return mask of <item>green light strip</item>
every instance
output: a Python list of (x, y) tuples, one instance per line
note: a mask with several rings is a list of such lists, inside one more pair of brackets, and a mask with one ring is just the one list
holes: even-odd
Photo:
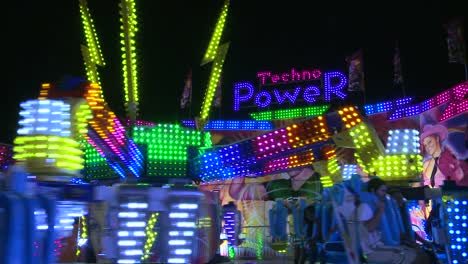
[(185, 177), (187, 173), (187, 152), (189, 147), (207, 147), (212, 145), (208, 133), (182, 127), (180, 124), (158, 124), (155, 126), (150, 127), (142, 126), (133, 128), (133, 140), (139, 145), (144, 146), (147, 150), (147, 174), (149, 177), (158, 176)]
[(84, 61), (86, 74), (89, 81), (100, 84), (99, 74), (97, 69), (97, 65), (101, 66), (105, 65), (96, 31), (87, 4), (87, 0), (79, 0), (79, 4), (81, 16), (81, 20), (83, 25), (83, 29), (87, 45), (87, 46), (82, 45), (81, 48), (82, 54)]
[(100, 80), (98, 72), (96, 63), (94, 63), (91, 57), (89, 50), (86, 46), (82, 45), (81, 44), (81, 48), (83, 59), (84, 61), (86, 74), (89, 81), (100, 84)]
[(222, 69), (227, 51), (229, 47), (229, 42), (219, 46), (225, 24), (230, 2), (230, 0), (225, 0), (221, 13), (217, 21), (214, 32), (209, 43), (207, 50), (203, 59), (201, 65), (203, 65), (214, 60), (207, 89), (205, 94), (200, 113), (200, 117), (199, 117), (197, 122), (199, 127), (203, 128), (208, 120), (210, 109), (213, 103), (213, 99), (217, 88), (221, 89), (218, 85), (221, 77)]
[(153, 230), (155, 225), (158, 221), (159, 212), (155, 212), (157, 213), (152, 213), (145, 229), (146, 239), (147, 237), (144, 247), (144, 253), (141, 258), (142, 262), (148, 260), (150, 256), (151, 250), (157, 238), (158, 234), (157, 230)]
[(118, 178), (118, 176), (115, 172), (109, 165), (105, 157), (101, 156), (97, 150), (90, 144), (84, 139), (81, 144), (85, 154), (85, 168), (84, 172), (86, 180), (105, 179)]
[(93, 22), (93, 20), (90, 14), (89, 9), (87, 5), (87, 0), (79, 0), (80, 11), (86, 40), (92, 60), (99, 66), (104, 66), (105, 64), (97, 35)]
[(261, 120), (270, 120), (287, 119), (307, 117), (312, 117), (321, 115), (329, 109), (330, 105), (322, 105), (320, 106), (316, 106), (300, 108), (286, 109), (270, 111), (260, 112), (254, 113), (250, 113), (250, 115), (253, 119), (258, 121)]
[(209, 43), (209, 45), (205, 54), (202, 61), (201, 65), (203, 65), (214, 60), (217, 55), (221, 38), (225, 24), (229, 6), (230, 1), (226, 0), (224, 4), (220, 15), (217, 21), (214, 33), (213, 34)]
[(225, 43), (219, 48), (218, 53), (213, 64), (211, 73), (209, 83), (204, 99), (200, 115), (202, 119), (207, 120), (209, 115), (210, 109), (213, 103), (214, 95), (217, 88), (221, 90), (221, 87), (218, 88), (218, 84), (221, 76), (222, 69), (224, 62), (230, 43)]
[(123, 73), (125, 95), (125, 99), (128, 117), (129, 117), (131, 121), (135, 122), (138, 114), (138, 88), (137, 65), (135, 41), (135, 35), (138, 30), (137, 25), (137, 18), (136, 14), (135, 1), (131, 0), (121, 0), (119, 5), (121, 9), (119, 12), (121, 16), (120, 20), (122, 24), (120, 38), (121, 36)]

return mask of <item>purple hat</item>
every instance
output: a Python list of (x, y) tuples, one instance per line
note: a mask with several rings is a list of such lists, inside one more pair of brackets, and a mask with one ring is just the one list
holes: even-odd
[(426, 137), (433, 135), (438, 135), (440, 139), (441, 142), (445, 140), (446, 139), (448, 135), (448, 131), (446, 127), (441, 125), (425, 125), (423, 129), (423, 131), (420, 137), (420, 141), (422, 142)]

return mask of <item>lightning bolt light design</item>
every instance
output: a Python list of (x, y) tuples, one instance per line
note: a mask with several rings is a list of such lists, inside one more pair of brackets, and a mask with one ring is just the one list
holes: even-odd
[[(211, 106), (212, 106), (214, 95), (220, 79), (225, 57), (227, 53), (229, 46), (229, 42), (221, 45), (219, 45), (225, 24), (229, 6), (230, 1), (226, 0), (224, 4), (219, 18), (216, 24), (215, 30), (209, 43), (209, 45), (201, 64), (204, 65), (209, 62), (214, 61), (211, 72), (208, 85), (202, 105), (200, 115), (201, 122), (205, 123), (207, 122)], [(201, 126), (203, 129), (204, 125)]]
[(98, 75), (97, 66), (105, 66), (105, 61), (104, 61), (99, 42), (96, 31), (94, 27), (93, 20), (90, 13), (86, 0), (79, 0), (79, 4), (84, 33), (87, 45), (87, 46), (82, 45), (81, 48), (83, 59), (84, 59), (86, 74), (89, 81), (100, 84), (99, 73)]

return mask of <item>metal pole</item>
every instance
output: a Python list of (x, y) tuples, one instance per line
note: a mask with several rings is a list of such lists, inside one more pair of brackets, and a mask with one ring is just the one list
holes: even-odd
[(188, 106), (189, 108), (189, 119), (193, 118), (192, 117), (192, 98), (193, 82), (193, 77), (192, 73), (193, 74), (191, 71), (193, 70), (190, 70), (191, 74), (190, 79), (191, 77), (190, 81), (191, 83), (189, 98)]
[(465, 74), (465, 81), (468, 81), (468, 66), (466, 60), (464, 64)]

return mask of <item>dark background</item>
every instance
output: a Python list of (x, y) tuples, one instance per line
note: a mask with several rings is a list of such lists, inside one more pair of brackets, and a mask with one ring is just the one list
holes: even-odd
[[(223, 72), (223, 98), (221, 110), (213, 110), (212, 119), (234, 119), (245, 118), (232, 113), (232, 85), (238, 81), (256, 81), (256, 72), (268, 70), (275, 72), (289, 71), (293, 67), (297, 69), (307, 69), (338, 70), (347, 73), (345, 58), (361, 47), (364, 52), (364, 64), (366, 87), (366, 103), (375, 103), (402, 97), (402, 90), (393, 88), (392, 59), (396, 40), (400, 43), (401, 59), (407, 95), (423, 98), (429, 98), (465, 80), (464, 66), (460, 64), (448, 64), (444, 25), (450, 18), (466, 15), (466, 3), (462, 1), (376, 1), (372, 2), (308, 1), (272, 1), (232, 0), (222, 42), (231, 41)], [(223, 3), (223, 0), (194, 0), (180, 1), (136, 0), (140, 30), (137, 35), (137, 47), (139, 71), (140, 119), (158, 122), (174, 122), (198, 115), (212, 65), (199, 66)], [(85, 44), (77, 0), (50, 0), (46, 1), (7, 1), (3, 17), (3, 94), (0, 103), (3, 120), (0, 132), (0, 142), (11, 143), (16, 134), (20, 102), (38, 97), (41, 82), (58, 82), (65, 74), (84, 78), (85, 74), (79, 45)], [(125, 115), (120, 56), (118, 1), (106, 0), (89, 0), (89, 5), (107, 65), (99, 70), (106, 100), (119, 117)], [(184, 84), (184, 80), (189, 68), (193, 68), (193, 98), (191, 110), (180, 111), (180, 99)]]

